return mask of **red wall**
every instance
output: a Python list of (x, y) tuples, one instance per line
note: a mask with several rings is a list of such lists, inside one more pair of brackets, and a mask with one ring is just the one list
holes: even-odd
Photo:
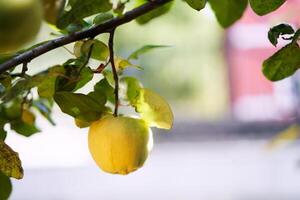
[[(265, 79), (261, 71), (262, 62), (276, 51), (276, 48), (270, 44), (267, 38), (267, 33), (270, 27), (282, 22), (289, 23), (298, 28), (300, 28), (300, 0), (288, 0), (282, 7), (273, 13), (262, 17), (256, 15), (249, 7), (240, 21), (227, 30), (226, 49), (226, 56), (228, 63), (230, 84), (231, 102), (231, 106), (235, 117), (239, 118), (239, 111), (242, 106), (240, 102), (247, 97), (247, 101), (253, 99), (253, 103), (252, 107), (255, 107), (255, 97), (262, 96), (269, 96), (271, 100), (275, 94), (274, 85), (273, 83)], [(283, 115), (276, 118), (286, 117), (291, 110), (282, 111)], [(265, 115), (263, 113), (258, 110), (256, 115)], [(245, 108), (242, 112), (247, 113), (247, 108)], [(278, 48), (285, 44), (280, 43)], [(289, 94), (288, 90), (285, 94)], [(290, 98), (293, 98), (292, 93)], [(275, 83), (280, 84), (284, 83)]]

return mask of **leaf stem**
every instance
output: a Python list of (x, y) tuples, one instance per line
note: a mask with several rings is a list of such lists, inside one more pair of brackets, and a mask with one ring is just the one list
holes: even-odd
[[(92, 44), (89, 49), (88, 54), (86, 58), (79, 71), (79, 75), (85, 66), (86, 67), (89, 62), (90, 58), (91, 57), (94, 45), (95, 44)], [(91, 38), (89, 39), (94, 39), (92, 38)]]
[(24, 62), (22, 67), (21, 76), (24, 76), (25, 74), (28, 70), (28, 62)]
[(115, 92), (115, 105), (114, 116), (117, 117), (118, 115), (119, 97), (119, 79), (117, 71), (115, 64), (114, 57), (114, 38), (115, 28), (114, 28), (110, 31), (109, 42), (109, 46), (110, 58), (109, 60), (111, 64), (113, 74), (115, 85), (114, 94)]

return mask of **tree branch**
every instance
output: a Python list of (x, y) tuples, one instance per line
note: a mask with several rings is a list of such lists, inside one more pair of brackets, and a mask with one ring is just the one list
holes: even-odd
[(154, 0), (146, 3), (124, 14), (123, 16), (117, 17), (102, 24), (98, 25), (86, 30), (73, 33), (69, 35), (65, 36), (52, 40), (33, 49), (27, 51), (16, 56), (0, 65), (0, 73), (6, 72), (5, 71), (25, 62), (29, 62), (33, 59), (39, 56), (52, 50), (62, 46), (82, 39), (94, 37), (100, 34), (108, 32), (113, 29), (119, 26), (129, 22), (144, 14), (145, 14), (173, 0)]

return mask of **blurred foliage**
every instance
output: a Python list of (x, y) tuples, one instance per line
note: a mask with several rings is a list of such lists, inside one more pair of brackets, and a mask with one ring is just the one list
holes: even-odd
[[(131, 107), (151, 127), (170, 129), (173, 123), (173, 114), (167, 102), (160, 94), (172, 100), (178, 111), (184, 111), (183, 118), (189, 119), (194, 114), (203, 119), (218, 117), (226, 112), (227, 94), (226, 73), (222, 57), (222, 31), (211, 16), (213, 12), (221, 27), (228, 27), (241, 18), (248, 4), (248, 0), (222, 0), (151, 1), (141, 0), (124, 1), (94, 0), (40, 0), (31, 0), (25, 1), (11, 0), (9, 1), (0, 1), (0, 37), (0, 64), (10, 61), (23, 64), (19, 66), (13, 66), (0, 75), (0, 188), (1, 198), (7, 198), (11, 191), (10, 177), (19, 179), (23, 177), (23, 171), (19, 157), (5, 142), (7, 134), (7, 125), (18, 134), (28, 137), (39, 132), (36, 122), (36, 114), (39, 113), (52, 124), (55, 124), (51, 117), (54, 101), (63, 112), (74, 118), (76, 125), (82, 128), (108, 114), (118, 116), (118, 106)], [(280, 38), (290, 42), (263, 63), (263, 72), (267, 78), (273, 81), (280, 80), (292, 75), (300, 66), (300, 50), (299, 46), (300, 30), (295, 30), (289, 25), (279, 25), (272, 28), (268, 34), (270, 42), (275, 46)], [(85, 31), (85, 38), (38, 58), (36, 63), (31, 64), (32, 57), (24, 59), (20, 54), (28, 54), (29, 49), (34, 58), (48, 50), (38, 47), (48, 42), (49, 51), (61, 45), (61, 39), (49, 42), (49, 39), (65, 36), (65, 41), (71, 41), (75, 31)], [(250, 7), (259, 15), (265, 15), (279, 8), (286, 0), (250, 0)], [(42, 30), (47, 36), (31, 47), (22, 49), (38, 32), (42, 18), (42, 10), (49, 27)], [(111, 27), (106, 23), (109, 38), (105, 35), (96, 38), (92, 28), (111, 19), (111, 24), (116, 23), (115, 27)], [(117, 29), (117, 50), (115, 55), (114, 42), (114, 32), (116, 27), (126, 21), (128, 15), (135, 19), (135, 23), (127, 24)], [(124, 13), (128, 10), (135, 8), (145, 3), (147, 13), (141, 16), (134, 16), (134, 12)], [(28, 64), (36, 66), (28, 72)], [(145, 88), (156, 88), (157, 93)], [(213, 11), (204, 6), (209, 4)], [(283, 133), (284, 136), (295, 136)], [(1, 69), (7, 69), (3, 64)], [(139, 83), (141, 78), (144, 84)], [(105, 67), (111, 66), (111, 70)], [(200, 13), (196, 12), (205, 9)], [(147, 25), (142, 27), (137, 25)]]
[[(272, 81), (276, 81), (281, 80), (290, 76), (294, 74), (300, 67), (300, 48), (298, 43), (297, 43), (300, 38), (300, 28), (296, 32), (290, 25), (284, 24), (280, 24), (272, 28), (271, 28), (268, 34), (269, 41), (275, 46), (277, 45), (279, 39), (281, 38), (290, 42), (285, 46), (279, 50), (273, 55), (263, 62), (263, 73), (268, 79)], [(289, 35), (291, 37), (285, 37)]]
[[(204, 119), (209, 119), (222, 117), (227, 110), (227, 98), (228, 93), (225, 64), (223, 58), (222, 46), (223, 38), (223, 31), (216, 22), (210, 10), (206, 8), (203, 12), (191, 11), (187, 4), (180, 1), (175, 1), (172, 10), (168, 14), (163, 16), (158, 20), (154, 20), (145, 26), (141, 27), (134, 23), (127, 24), (120, 28), (117, 33), (117, 49), (120, 54), (129, 55), (134, 48), (147, 44), (167, 45), (170, 47), (159, 49), (141, 57), (137, 64), (143, 66), (144, 70), (139, 72), (128, 71), (129, 76), (133, 74), (138, 76), (146, 87), (154, 89), (171, 101), (178, 118), (182, 115)], [(144, 34), (134, 34), (141, 30)]]
[(271, 150), (278, 148), (282, 146), (293, 142), (299, 138), (300, 134), (300, 129), (299, 125), (295, 124), (292, 125), (284, 130), (280, 132), (274, 137), (273, 137), (267, 145), (267, 148)]

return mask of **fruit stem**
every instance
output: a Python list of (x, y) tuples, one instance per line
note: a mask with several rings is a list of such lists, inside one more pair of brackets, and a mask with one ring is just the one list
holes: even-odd
[(113, 74), (115, 85), (114, 93), (115, 95), (115, 105), (114, 116), (117, 117), (118, 115), (119, 97), (119, 79), (117, 71), (115, 64), (114, 57), (114, 47), (113, 49), (114, 43), (114, 38), (115, 28), (108, 33), (110, 33), (109, 40), (109, 44), (110, 60), (109, 60), (111, 64)]

